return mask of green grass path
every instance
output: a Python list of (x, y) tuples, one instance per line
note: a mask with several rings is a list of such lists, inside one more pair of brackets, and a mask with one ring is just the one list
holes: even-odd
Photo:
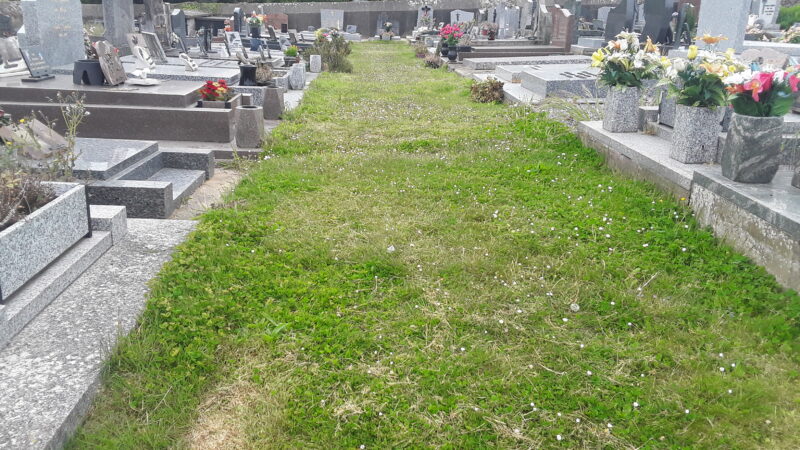
[(309, 90), (300, 108), (275, 130), (267, 157), (248, 174), (223, 207), (207, 212), (195, 232), (161, 273), (139, 327), (116, 351), (93, 411), (73, 442), (72, 448), (483, 448), (585, 447), (590, 448), (799, 448), (798, 295), (783, 292), (768, 275), (697, 227), (688, 209), (646, 185), (612, 174), (593, 150), (584, 148), (566, 128), (521, 108), (470, 103), (466, 80), (444, 71), (424, 69), (408, 47), (397, 43), (365, 43), (354, 46), (354, 74), (323, 74)]

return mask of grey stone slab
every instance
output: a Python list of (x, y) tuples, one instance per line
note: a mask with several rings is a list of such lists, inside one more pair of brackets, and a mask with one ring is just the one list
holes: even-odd
[(542, 65), (522, 71), (519, 76), (523, 87), (541, 97), (570, 97), (574, 96), (583, 97), (591, 96), (595, 98), (606, 97), (607, 87), (597, 84), (599, 69), (589, 67), (584, 64), (552, 64), (550, 65)]
[(581, 64), (585, 63), (588, 67), (591, 63), (591, 58), (587, 56), (575, 55), (550, 55), (546, 56), (501, 57), (479, 58), (466, 58), (462, 61), (465, 67), (474, 70), (493, 70), (499, 65), (532, 65), (555, 64)]
[(92, 183), (88, 188), (90, 204), (111, 205), (120, 205), (125, 206), (129, 217), (140, 218), (167, 218), (175, 208), (173, 197), (173, 186), (171, 182), (161, 181), (119, 180), (111, 180)]
[(170, 258), (171, 251), (196, 227), (194, 221), (130, 220), (128, 238), (111, 249), (19, 333), (0, 354), (0, 417), (4, 418), (0, 431), (0, 448), (61, 448), (86, 414), (100, 382), (101, 371), (110, 351), (121, 337), (131, 331), (144, 307), (148, 291), (147, 284)]
[(743, 49), (769, 49), (795, 57), (800, 57), (800, 45), (796, 44), (772, 42), (754, 41), (744, 41), (743, 45)]
[(88, 233), (89, 229), (88, 209), (86, 203), (86, 192), (84, 186), (70, 183), (50, 183), (57, 197), (10, 227), (0, 232), (0, 267), (0, 292), (3, 298), (11, 296), (14, 292)]
[(0, 350), (34, 318), (104, 253), (112, 246), (111, 233), (100, 231), (93, 233), (92, 237), (80, 239), (76, 244), (63, 254), (11, 296), (4, 305), (4, 313), (0, 321)]
[(459, 24), (473, 21), (475, 14), (471, 12), (457, 9), (450, 12), (450, 24)]
[(105, 231), (110, 233), (113, 241), (115, 244), (122, 240), (128, 232), (127, 227), (127, 214), (125, 206), (109, 205), (90, 205), (91, 226), (93, 231)]
[[(699, 14), (697, 32), (699, 36), (707, 33), (713, 35), (722, 35), (728, 38), (717, 45), (717, 49), (723, 51), (733, 47), (737, 52), (743, 51), (744, 38), (749, 12), (750, 0), (703, 0)], [(706, 45), (700, 42), (701, 47)]]
[(85, 54), (83, 42), (83, 25), (81, 4), (79, 0), (21, 0), (20, 4), (22, 8), (25, 32), (20, 35), (20, 48), (26, 48), (39, 45), (47, 63), (52, 66), (58, 66), (72, 63), (77, 60), (85, 58)]
[(335, 28), (340, 30), (344, 28), (344, 10), (326, 9), (320, 9), (321, 28)]
[(167, 168), (195, 170), (199, 170), (205, 173), (205, 179), (213, 178), (215, 162), (213, 151), (208, 149), (176, 148), (161, 149), (162, 155), (163, 166)]
[(77, 158), (73, 167), (76, 176), (80, 178), (105, 179), (110, 178), (136, 162), (158, 150), (158, 144), (154, 141), (142, 141), (109, 139), (77, 138), (76, 143)]
[(172, 195), (173, 209), (200, 186), (206, 178), (204, 170), (189, 170), (183, 169), (163, 168), (147, 180), (150, 182), (169, 182), (172, 186)]
[[(240, 75), (239, 68), (214, 67), (199, 66), (197, 71), (186, 71), (184, 66), (172, 65), (164, 64), (166, 65), (157, 65), (155, 69), (148, 73), (148, 78), (163, 80), (190, 81), (203, 82), (210, 79), (218, 80), (223, 78), (228, 84), (232, 85), (238, 82)], [(137, 68), (135, 63), (123, 63), (126, 73), (130, 76), (134, 76), (133, 73)]]

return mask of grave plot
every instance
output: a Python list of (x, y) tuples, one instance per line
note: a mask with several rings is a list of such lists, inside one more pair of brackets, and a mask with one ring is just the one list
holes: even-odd
[(522, 65), (561, 64), (585, 64), (589, 66), (591, 62), (591, 58), (587, 56), (571, 55), (551, 55), (547, 56), (531, 56), (515, 57), (477, 58), (466, 58), (462, 61), (465, 68), (473, 70), (494, 70), (497, 66)]
[(522, 86), (541, 98), (552, 97), (591, 97), (596, 98), (605, 96), (606, 88), (597, 83), (598, 70), (582, 64), (572, 64), (564, 65), (557, 64), (553, 65), (543, 65), (521, 71), (519, 75)]
[[(90, 114), (81, 125), (81, 135), (87, 137), (105, 138), (217, 142), (229, 142), (233, 139), (234, 109), (197, 107), (198, 91), (201, 86), (199, 82), (168, 80), (154, 86), (133, 86), (123, 85), (115, 87), (74, 85), (71, 76), (57, 75), (53, 79), (34, 83), (24, 83), (20, 80), (9, 78), (0, 80), (0, 98), (6, 111), (17, 117), (24, 117), (32, 110), (40, 111), (50, 118), (60, 118), (60, 107), (49, 100), (56, 97), (57, 92), (76, 92), (85, 96), (86, 107)], [(60, 121), (56, 120), (56, 128), (63, 132)]]

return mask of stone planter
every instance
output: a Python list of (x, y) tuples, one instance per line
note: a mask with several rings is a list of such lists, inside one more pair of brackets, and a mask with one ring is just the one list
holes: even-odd
[(640, 93), (640, 89), (636, 87), (615, 87), (611, 86), (608, 90), (605, 103), (605, 113), (603, 123), (604, 130), (616, 133), (628, 133), (637, 132), (639, 127), (639, 117), (638, 113)]
[(256, 77), (256, 66), (248, 64), (243, 64), (239, 66), (240, 71), (240, 75), (239, 84), (242, 86), (257, 86)]
[(734, 113), (730, 121), (730, 127), (722, 150), (721, 165), (723, 176), (737, 182), (748, 183), (770, 183), (774, 177), (779, 167), (779, 157), (782, 145), (782, 130), (784, 121), (783, 117), (755, 117), (741, 115)]
[(264, 136), (264, 117), (263, 107), (259, 106), (240, 106), (236, 108), (236, 130), (235, 137), (237, 147), (244, 148), (256, 148), (260, 146)]
[(670, 157), (682, 163), (691, 164), (714, 163), (716, 159), (722, 116), (724, 112), (723, 108), (712, 109), (704, 107), (692, 107), (678, 104), (676, 108), (676, 116), (671, 148)]
[(0, 232), (0, 253), (2, 260), (0, 267), (0, 304), (19, 288), (90, 232), (86, 190), (83, 185), (71, 183), (47, 183), (54, 191), (57, 197), (22, 220)]
[(283, 88), (277, 87), (266, 87), (265, 89), (263, 101), (263, 118), (267, 120), (279, 120), (284, 110), (284, 101)]
[(292, 66), (289, 70), (288, 79), (289, 84), (289, 88), (293, 90), (301, 90), (305, 88), (305, 66), (302, 64), (297, 64)]
[(441, 56), (446, 57), (448, 56), (449, 50), (448, 44), (444, 43), (443, 42), (440, 51)]
[(315, 73), (320, 73), (322, 70), (322, 62), (321, 55), (310, 55), (310, 72)]
[(676, 99), (668, 94), (666, 89), (662, 93), (662, 97), (659, 106), (659, 123), (670, 127), (674, 127), (675, 123), (676, 105), (677, 107)]
[(106, 80), (100, 64), (100, 60), (93, 60), (88, 59), (84, 60), (78, 60), (74, 62), (73, 73), (73, 84), (94, 85), (100, 86), (104, 85)]
[(232, 109), (234, 109), (241, 105), (241, 94), (236, 94), (227, 101), (216, 101), (198, 100), (197, 107), (202, 108)]

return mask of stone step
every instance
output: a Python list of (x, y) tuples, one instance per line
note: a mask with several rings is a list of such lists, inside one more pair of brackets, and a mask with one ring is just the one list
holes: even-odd
[(73, 169), (74, 173), (78, 178), (107, 179), (111, 178), (150, 155), (158, 152), (158, 143), (154, 141), (120, 140), (115, 139), (77, 138), (76, 143), (76, 152), (78, 156)]
[(204, 171), (198, 170), (192, 170), (168, 168), (163, 168), (147, 179), (149, 181), (159, 181), (172, 183), (172, 199), (177, 205), (184, 200), (200, 186), (203, 184), (206, 175)]
[(76, 279), (112, 246), (112, 234), (107, 231), (94, 231), (91, 237), (82, 239), (8, 298), (0, 307), (0, 350), (4, 346)]

